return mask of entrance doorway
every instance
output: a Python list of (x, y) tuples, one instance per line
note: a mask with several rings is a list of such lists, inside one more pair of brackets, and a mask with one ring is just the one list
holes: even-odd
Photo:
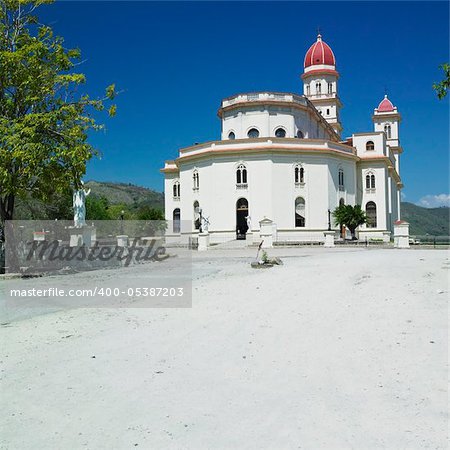
[(236, 239), (241, 240), (246, 240), (246, 233), (248, 229), (247, 218), (249, 210), (248, 206), (248, 202), (245, 198), (241, 198), (237, 200), (236, 207)]

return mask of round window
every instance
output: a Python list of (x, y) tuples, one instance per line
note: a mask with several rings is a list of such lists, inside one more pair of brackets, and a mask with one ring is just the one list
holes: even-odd
[(286, 131), (282, 128), (277, 128), (275, 132), (275, 136), (279, 138), (283, 138), (286, 137)]
[(259, 131), (255, 128), (251, 128), (248, 132), (247, 134), (249, 138), (258, 138), (259, 136)]

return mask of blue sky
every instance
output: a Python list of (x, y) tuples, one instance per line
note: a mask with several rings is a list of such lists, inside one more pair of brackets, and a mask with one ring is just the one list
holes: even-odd
[(61, 2), (40, 8), (40, 21), (52, 25), (56, 33), (65, 37), (67, 47), (80, 47), (85, 62), (78, 69), (87, 75), (86, 91), (92, 95), (101, 95), (106, 86), (114, 82), (122, 93), (117, 100), (118, 113), (114, 120), (102, 115), (107, 131), (93, 135), (91, 141), (104, 156), (89, 163), (86, 179), (128, 182), (162, 191), (163, 178), (159, 171), (165, 160), (175, 158), (179, 148), (198, 142), (220, 139), (220, 122), (216, 115), (221, 99), (239, 92), (262, 90), (302, 92), (301, 79), (304, 54), (315, 40), (318, 27), (335, 54), (340, 75), (339, 94), (344, 105), (342, 112), (343, 138), (353, 133), (372, 130), (371, 114), (383, 97), (385, 89), (403, 117), (400, 137), (404, 152), (400, 161), (405, 200), (431, 206), (448, 203), (449, 181), (449, 100), (438, 101), (431, 85), (442, 78), (438, 65), (449, 60), (449, 4), (445, 2), (144, 2)]

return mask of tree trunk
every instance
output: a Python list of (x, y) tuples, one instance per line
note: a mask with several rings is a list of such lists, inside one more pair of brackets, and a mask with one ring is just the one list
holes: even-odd
[(355, 234), (356, 228), (352, 228), (348, 227), (351, 233), (351, 236), (352, 240), (356, 240), (357, 239)]
[(15, 194), (9, 194), (0, 197), (0, 243), (5, 241), (4, 229), (5, 231), (5, 220), (13, 220), (14, 207), (15, 203)]

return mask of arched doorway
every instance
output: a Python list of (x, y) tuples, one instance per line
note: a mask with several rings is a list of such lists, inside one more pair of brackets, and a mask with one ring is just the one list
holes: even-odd
[(236, 203), (236, 239), (240, 239), (245, 240), (246, 238), (246, 233), (248, 229), (247, 220), (249, 208), (248, 207), (248, 201), (244, 198), (239, 198)]
[(193, 205), (193, 219), (194, 228), (195, 230), (199, 230), (201, 226), (201, 217), (200, 213), (201, 211), (200, 206), (198, 201), (195, 201)]
[(173, 233), (180, 233), (181, 216), (180, 212), (180, 208), (176, 208), (173, 212)]
[(366, 212), (367, 220), (366, 227), (369, 228), (377, 228), (377, 214), (376, 205), (373, 201), (369, 201), (366, 205)]

